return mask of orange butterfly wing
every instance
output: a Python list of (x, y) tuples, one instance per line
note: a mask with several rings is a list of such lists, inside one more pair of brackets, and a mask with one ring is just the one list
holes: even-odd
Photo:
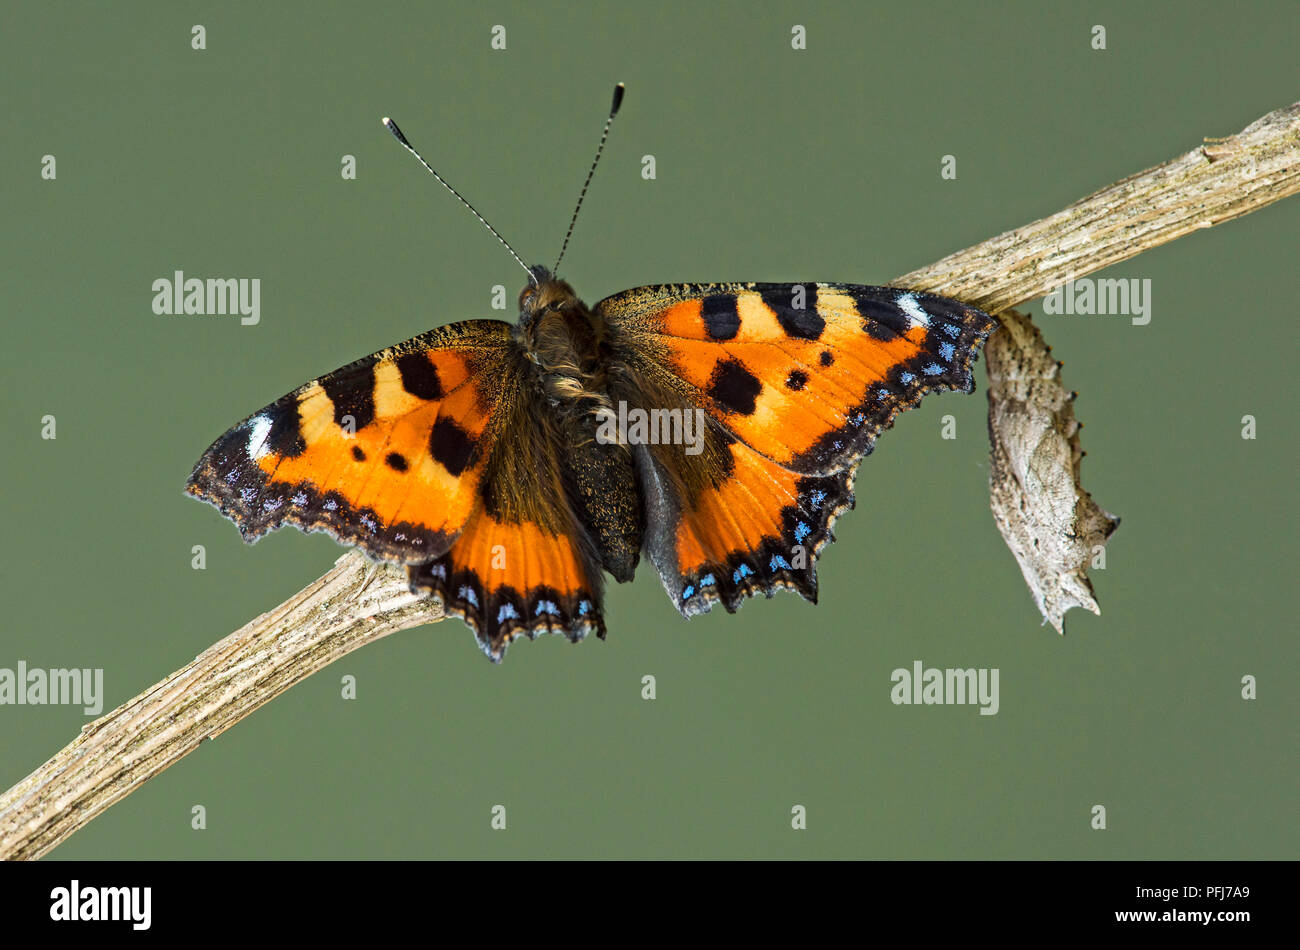
[(601, 611), (603, 574), (586, 530), (571, 508), (565, 488), (566, 470), (559, 442), (545, 420), (550, 407), (532, 397), (533, 390), (521, 384), (527, 370), (519, 362), (504, 369), (507, 395), (497, 408), (496, 437), (479, 491), (480, 502), (449, 551), (432, 561), (407, 567), (413, 590), (426, 590), (440, 597), (449, 613), (462, 618), (476, 631), (482, 649), (494, 661), (499, 661), (510, 642), (521, 634), (533, 639), (539, 632), (562, 633), (575, 643), (594, 631), (602, 639), (606, 633)]
[(223, 434), (199, 459), (187, 484), (187, 492), (218, 507), (250, 542), (284, 524), (328, 533), (380, 560), (407, 564), (412, 589), (441, 596), (449, 614), (464, 618), (494, 660), (515, 635), (558, 630), (577, 640), (592, 630), (603, 636), (600, 575), (586, 551), (583, 529), (572, 516), (562, 490), (558, 451), (538, 422), (539, 409), (524, 399), (526, 362), (508, 323), (477, 319), (439, 328), (322, 376), (263, 409)]
[(970, 365), (996, 321), (982, 312), (951, 299), (896, 288), (835, 284), (711, 284), (654, 286), (627, 291), (601, 301), (595, 309), (613, 328), (616, 358), (624, 368), (615, 397), (643, 409), (703, 410), (710, 437), (699, 459), (691, 460), (679, 445), (651, 445), (640, 447), (647, 510), (646, 549), (679, 609), (688, 615), (707, 610), (717, 601), (734, 611), (744, 597), (788, 587), (816, 601), (815, 561), (838, 515), (853, 503), (853, 479), (857, 465), (899, 413), (917, 404), (928, 391), (973, 389)]
[(287, 522), (307, 531), (324, 531), (376, 558), (402, 563), (421, 562), (447, 551), (477, 505), (477, 490), (493, 436), (488, 427), (503, 391), (495, 373), (509, 358), (509, 325), (498, 321), (469, 321), (442, 327), (358, 361), (308, 383), (246, 419), (221, 436), (199, 459), (186, 485), (187, 492), (218, 507), (250, 542)]
[(539, 633), (562, 633), (575, 643), (594, 631), (603, 640), (606, 631), (601, 611), (602, 576), (596, 563), (585, 555), (577, 531), (549, 530), (537, 522), (502, 520), (480, 507), (446, 555), (428, 563), (407, 567), (413, 590), (425, 590), (441, 598), (449, 614), (463, 618), (475, 631), (482, 649), (493, 662), (500, 661), (508, 644), (521, 634), (533, 639)]

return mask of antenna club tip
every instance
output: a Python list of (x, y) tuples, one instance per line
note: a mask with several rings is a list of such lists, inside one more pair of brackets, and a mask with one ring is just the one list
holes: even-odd
[(625, 92), (625, 85), (622, 81), (616, 84), (613, 95), (613, 100), (611, 110), (611, 116), (617, 114), (622, 103)]
[(383, 125), (403, 146), (414, 151), (411, 145), (395, 122), (389, 117), (385, 116), (382, 120)]

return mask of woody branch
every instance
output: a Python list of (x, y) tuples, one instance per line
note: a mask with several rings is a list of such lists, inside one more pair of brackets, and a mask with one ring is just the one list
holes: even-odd
[[(373, 563), (350, 550), (323, 577), (222, 640), (182, 668), (86, 727), (70, 744), (0, 797), (0, 859), (37, 859), (140, 785), (309, 675), (358, 648), (396, 631), (441, 620), (439, 604), (410, 595), (402, 569)], [(1229, 221), (1300, 191), (1300, 107), (1299, 103), (1264, 116), (1235, 136), (1198, 147), (1167, 162), (1119, 181), (1048, 217), (1000, 235), (897, 279), (895, 285), (953, 296), (994, 313), (1045, 294), (1057, 286), (1192, 232)]]

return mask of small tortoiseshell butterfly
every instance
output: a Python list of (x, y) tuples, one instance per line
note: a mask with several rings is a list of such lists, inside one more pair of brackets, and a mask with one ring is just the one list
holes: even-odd
[[(537, 265), (521, 295), (518, 323), (474, 319), (440, 327), (315, 379), (249, 417), (220, 437), (197, 462), (186, 491), (219, 507), (249, 542), (286, 523), (329, 534), (377, 559), (405, 565), (412, 589), (431, 593), (470, 625), (493, 661), (517, 635), (559, 631), (576, 642), (592, 631), (603, 638), (602, 571), (629, 582), (644, 550), (677, 609), (688, 618), (719, 603), (730, 613), (748, 596), (787, 587), (816, 602), (815, 563), (837, 517), (853, 504), (854, 472), (881, 432), (930, 390), (972, 391), (971, 363), (996, 322), (957, 300), (894, 288), (831, 283), (734, 283), (657, 285), (623, 291), (588, 307), (553, 271)], [(596, 155), (598, 160), (623, 91), (620, 84)], [(389, 130), (444, 184), (391, 121)]]

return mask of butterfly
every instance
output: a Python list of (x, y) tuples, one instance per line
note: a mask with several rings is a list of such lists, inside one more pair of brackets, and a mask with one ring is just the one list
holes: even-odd
[[(718, 605), (733, 613), (746, 597), (788, 589), (817, 602), (816, 562), (838, 517), (854, 504), (854, 474), (882, 431), (930, 391), (972, 391), (971, 366), (996, 320), (957, 300), (906, 289), (838, 283), (688, 283), (639, 287), (586, 305), (570, 285), (545, 266), (529, 266), (487, 225), (528, 273), (516, 323), (487, 319), (451, 323), (370, 355), (305, 384), (245, 419), (217, 439), (196, 463), (185, 489), (233, 520), (247, 542), (285, 524), (326, 533), (378, 560), (404, 565), (412, 590), (440, 598), (447, 613), (464, 619), (494, 662), (518, 635), (606, 636), (602, 607), (604, 575), (630, 582), (644, 553), (677, 610), (688, 618)], [(391, 132), (452, 194), (481, 216), (422, 159), (394, 123), (384, 119)], [(620, 84), (583, 192), (584, 197), (623, 94)]]

